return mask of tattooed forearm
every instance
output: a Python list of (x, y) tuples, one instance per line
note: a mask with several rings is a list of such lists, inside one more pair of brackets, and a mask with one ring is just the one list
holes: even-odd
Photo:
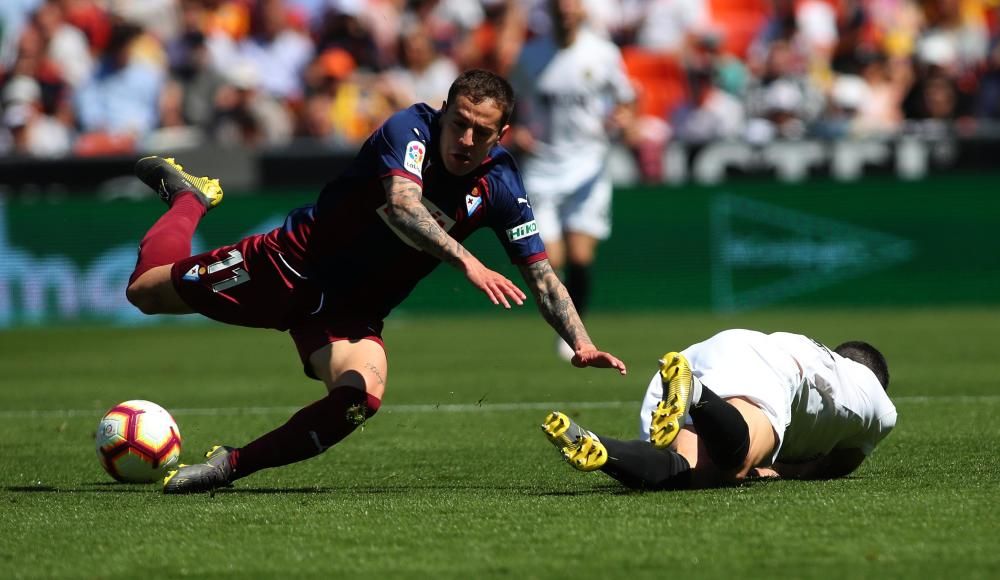
[(562, 338), (575, 348), (579, 344), (593, 344), (566, 289), (557, 276), (547, 260), (542, 260), (520, 268), (522, 275), (529, 286), (538, 304), (538, 308), (542, 316)]
[(408, 239), (420, 249), (452, 265), (459, 265), (468, 254), (467, 250), (456, 240), (449, 235), (433, 218), (421, 201), (422, 190), (415, 182), (399, 177), (390, 177), (383, 180), (383, 184), (386, 189), (389, 209), (388, 215), (389, 221), (394, 227), (405, 234)]

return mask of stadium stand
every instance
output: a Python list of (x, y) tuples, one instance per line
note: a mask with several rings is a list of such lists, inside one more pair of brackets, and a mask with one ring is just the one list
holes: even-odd
[[(223, 147), (257, 150), (295, 149), (304, 143), (340, 151), (350, 150), (393, 111), (417, 99), (437, 100), (453, 72), (476, 65), (506, 73), (526, 39), (549, 30), (544, 0), (408, 0), (151, 0), (141, 3), (112, 0), (10, 0), (0, 5), (0, 159), (126, 156), (152, 151)], [(638, 156), (657, 155), (667, 144), (736, 136), (757, 144), (780, 138), (828, 138), (887, 136), (936, 124), (968, 134), (998, 121), (1000, 53), (1000, 7), (991, 1), (883, 0), (874, 3), (839, 0), (616, 0), (591, 3), (594, 27), (619, 44), (639, 94), (639, 109), (652, 128), (630, 150)], [(681, 18), (670, 31), (652, 32), (648, 23)]]

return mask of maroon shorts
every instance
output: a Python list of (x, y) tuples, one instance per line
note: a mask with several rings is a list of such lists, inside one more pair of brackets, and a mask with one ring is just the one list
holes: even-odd
[(294, 266), (268, 239), (268, 233), (246, 238), (237, 243), (184, 259), (174, 263), (171, 272), (173, 285), (185, 303), (198, 313), (223, 323), (242, 326), (275, 329), (289, 332), (295, 344), (307, 375), (315, 379), (307, 359), (312, 353), (330, 343), (342, 340), (372, 340), (385, 347), (381, 336), (382, 320), (355, 320), (333, 319), (321, 288), (301, 274), (301, 268)]

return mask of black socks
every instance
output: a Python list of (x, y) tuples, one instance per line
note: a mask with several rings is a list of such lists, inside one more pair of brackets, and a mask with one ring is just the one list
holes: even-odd
[(721, 469), (728, 470), (741, 467), (749, 451), (750, 441), (749, 427), (740, 412), (733, 406), (719, 397), (707, 387), (703, 385), (701, 398), (698, 403), (691, 405), (689, 413), (694, 420), (699, 438), (703, 441), (714, 464)]
[(587, 309), (589, 302), (591, 283), (591, 273), (589, 265), (579, 265), (568, 263), (565, 268), (566, 288), (577, 310), (578, 314), (582, 317)]
[(601, 436), (600, 440), (608, 452), (608, 460), (600, 470), (630, 488), (645, 490), (666, 490), (687, 489), (690, 484), (690, 465), (684, 457), (669, 449), (661, 450), (654, 448), (651, 443), (639, 440), (622, 441)]

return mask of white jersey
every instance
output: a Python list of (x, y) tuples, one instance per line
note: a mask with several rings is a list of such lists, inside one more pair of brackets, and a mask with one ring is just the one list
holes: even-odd
[[(867, 456), (894, 426), (896, 421), (895, 407), (872, 372), (865, 366), (843, 357), (805, 336), (781, 332), (770, 334), (738, 329), (724, 331), (683, 351), (691, 366), (692, 373), (721, 398), (744, 397), (759, 406), (771, 423), (779, 440), (770, 461), (798, 462), (824, 455), (835, 449), (860, 449)], [(643, 417), (651, 413), (662, 394), (658, 374), (651, 383), (643, 407)], [(643, 419), (647, 440), (649, 419)]]
[(519, 99), (518, 111), (519, 121), (528, 127), (537, 142), (537, 151), (524, 162), (525, 181), (543, 179), (554, 181), (552, 188), (570, 191), (591, 180), (604, 168), (609, 145), (606, 124), (614, 105), (634, 101), (634, 91), (625, 71), (621, 54), (617, 46), (586, 28), (581, 28), (571, 46), (561, 49), (549, 35), (526, 44), (511, 80)]

